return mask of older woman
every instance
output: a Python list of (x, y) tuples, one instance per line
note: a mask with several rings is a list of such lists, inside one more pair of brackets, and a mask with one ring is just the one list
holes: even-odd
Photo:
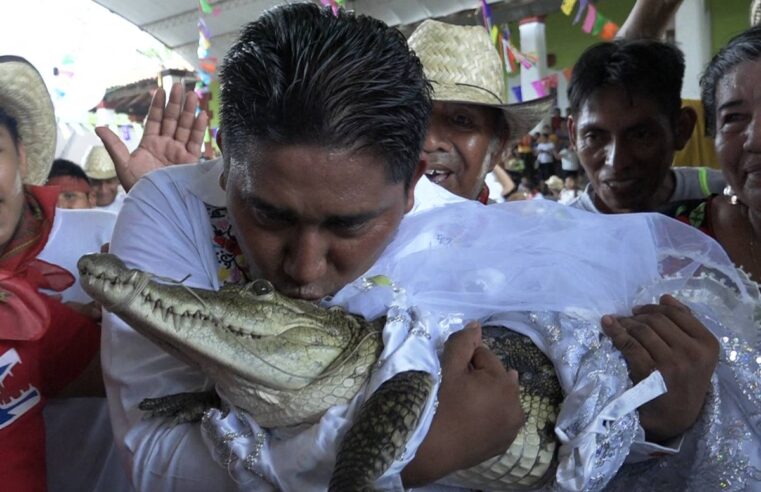
[(699, 228), (716, 239), (724, 248), (734, 263), (747, 272), (754, 281), (761, 282), (761, 26), (755, 26), (732, 39), (711, 61), (701, 79), (702, 99), (705, 106), (706, 129), (715, 139), (716, 152), (725, 177), (729, 185), (724, 196), (713, 196), (703, 201), (682, 203), (674, 208), (674, 216)]

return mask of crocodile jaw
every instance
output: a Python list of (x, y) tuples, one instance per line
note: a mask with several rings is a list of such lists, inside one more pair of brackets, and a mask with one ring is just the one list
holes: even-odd
[[(221, 291), (230, 302), (220, 304), (218, 292), (213, 302), (208, 291), (193, 289), (194, 296), (186, 286), (160, 284), (150, 278), (150, 274), (128, 269), (115, 255), (85, 255), (78, 264), (82, 286), (87, 293), (142, 334), (175, 356), (211, 374), (230, 372), (252, 383), (276, 389), (299, 389), (309, 384), (343, 353), (350, 337), (341, 329), (345, 316), (336, 316), (335, 329), (326, 328), (327, 320), (317, 314), (324, 312), (302, 301), (291, 300), (278, 295), (274, 302), (256, 302), (250, 289), (232, 286)], [(287, 307), (287, 316), (279, 311), (280, 306)]]

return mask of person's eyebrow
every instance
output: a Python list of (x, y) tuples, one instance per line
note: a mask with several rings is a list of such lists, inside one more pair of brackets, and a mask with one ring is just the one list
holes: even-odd
[(742, 100), (740, 99), (735, 99), (728, 101), (718, 107), (717, 111), (722, 111), (722, 110), (738, 106), (742, 104)]
[(332, 227), (349, 227), (363, 224), (383, 214), (386, 209), (380, 209), (371, 211), (354, 214), (338, 215), (329, 216), (323, 223), (325, 226)]
[(247, 205), (263, 213), (269, 217), (280, 220), (291, 221), (295, 221), (298, 217), (295, 211), (285, 208), (277, 207), (253, 195), (249, 195), (244, 198)]
[[(269, 217), (274, 219), (292, 222), (297, 221), (299, 217), (297, 213), (291, 209), (278, 207), (271, 204), (253, 195), (249, 195), (244, 198), (247, 205), (258, 210)], [(329, 227), (333, 226), (344, 227), (362, 224), (375, 218), (381, 215), (386, 211), (388, 207), (354, 214), (336, 215), (329, 216), (321, 223)]]

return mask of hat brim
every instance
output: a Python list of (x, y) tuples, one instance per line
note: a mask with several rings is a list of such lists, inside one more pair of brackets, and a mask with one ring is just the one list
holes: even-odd
[(18, 131), (26, 152), (28, 169), (24, 182), (33, 185), (41, 185), (46, 182), (54, 157), (57, 131), (53, 104), (43, 79), (37, 70), (26, 59), (16, 56), (6, 55), (0, 57), (0, 106), (7, 114), (15, 119), (18, 125)]
[(514, 104), (504, 104), (500, 102), (497, 96), (477, 87), (460, 84), (448, 84), (431, 81), (433, 89), (432, 100), (437, 101), (464, 104), (471, 104), (490, 107), (501, 110), (508, 125), (510, 141), (516, 141), (528, 133), (546, 117), (550, 115), (550, 110), (555, 106), (555, 97), (550, 96)]
[(86, 172), (87, 178), (98, 180), (105, 180), (114, 178), (118, 177), (115, 170), (112, 172), (97, 171), (89, 172), (91, 171)]

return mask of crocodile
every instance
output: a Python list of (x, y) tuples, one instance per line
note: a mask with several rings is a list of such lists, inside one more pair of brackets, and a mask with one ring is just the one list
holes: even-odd
[[(336, 307), (324, 308), (306, 301), (288, 298), (278, 293), (268, 281), (261, 279), (245, 284), (227, 284), (217, 291), (191, 288), (178, 282), (164, 283), (150, 273), (128, 268), (118, 257), (107, 253), (82, 256), (78, 265), (83, 290), (126, 323), (171, 354), (200, 369), (211, 378), (230, 403), (251, 413), (262, 427), (269, 428), (316, 422), (332, 406), (349, 403), (365, 384), (383, 349), (382, 334), (385, 319), (367, 320)], [(563, 396), (552, 362), (526, 337), (503, 327), (483, 327), (484, 343), (498, 355), (505, 366), (518, 370), (521, 402), (527, 419), (514, 442), (504, 454), (447, 477), (446, 483), (475, 488), (497, 490), (533, 490), (551, 482), (557, 465), (557, 441), (553, 429)], [(434, 386), (432, 376), (422, 371), (403, 371), (385, 382), (363, 403), (339, 447), (329, 489), (333, 491), (372, 490), (372, 485), (400, 455), (417, 425)], [(156, 416), (173, 417), (176, 423), (195, 420), (209, 407), (220, 404), (215, 392), (204, 396), (190, 393), (143, 400), (140, 407)]]

